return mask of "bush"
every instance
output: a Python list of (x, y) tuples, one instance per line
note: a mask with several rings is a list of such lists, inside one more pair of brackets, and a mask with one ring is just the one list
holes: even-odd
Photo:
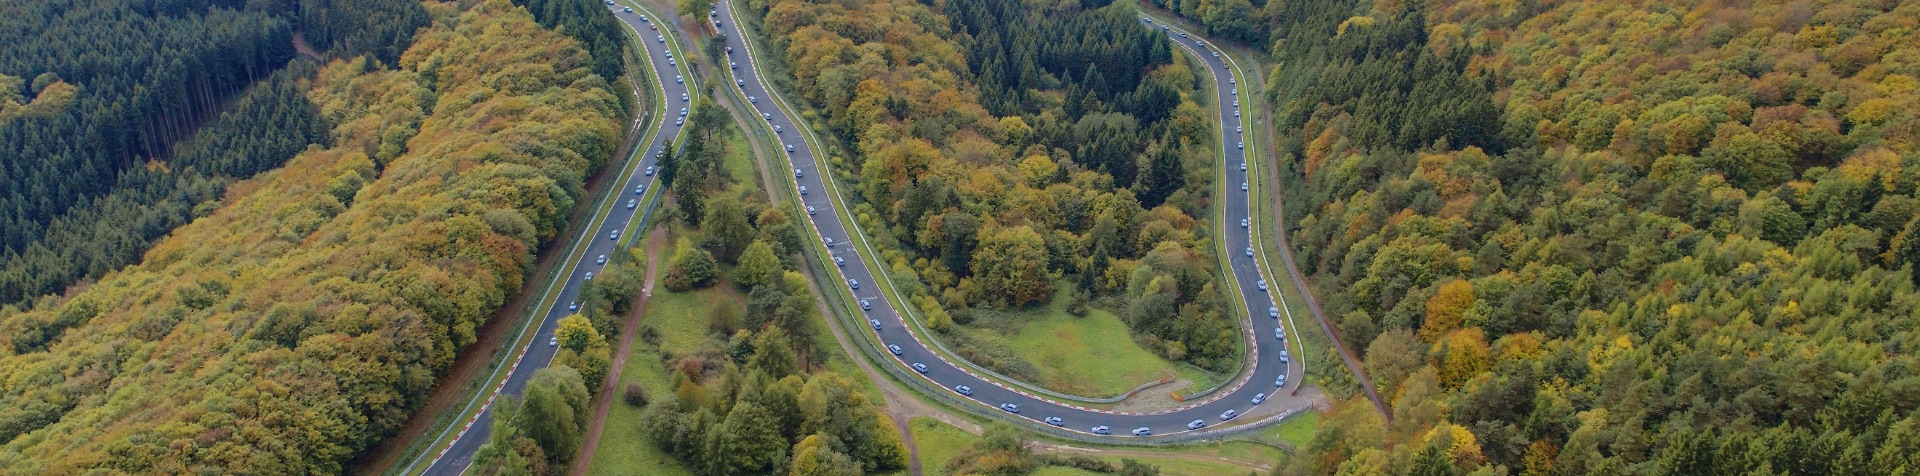
[(644, 386), (636, 382), (629, 382), (625, 388), (623, 394), (623, 398), (626, 403), (632, 406), (639, 407), (645, 406), (648, 402), (648, 398)]

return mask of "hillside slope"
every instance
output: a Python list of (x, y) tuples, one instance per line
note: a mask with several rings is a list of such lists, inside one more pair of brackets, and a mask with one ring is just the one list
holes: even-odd
[[(575, 39), (541, 28), (524, 9), (496, 0), (455, 11), (452, 4), (429, 3), (433, 26), (421, 31), (392, 70), (366, 60), (335, 61), (321, 72), (309, 96), (334, 127), (333, 147), (309, 149), (281, 168), (232, 186), (220, 209), (181, 228), (146, 254), (145, 259), (61, 300), (45, 299), (26, 312), (0, 311), (0, 374), (0, 467), (23, 474), (63, 474), (90, 471), (181, 474), (190, 472), (287, 474), (340, 473), (343, 463), (401, 424), (484, 319), (521, 285), (538, 244), (552, 238), (582, 193), (582, 182), (615, 149), (622, 108)], [(40, 335), (45, 346), (22, 349), (17, 338)]]
[(1276, 0), (1259, 6), (1278, 66), (1271, 77), (1293, 242), (1346, 340), (1365, 347), (1368, 371), (1396, 407), (1390, 424), (1360, 405), (1337, 407), (1312, 443), (1284, 465), (1279, 474), (1491, 474), (1743, 474), (1753, 470), (1805, 474), (1894, 474), (1920, 465), (1920, 348), (1920, 217), (1920, 95), (1919, 3), (1885, 1), (1565, 1), (1319, 2)]

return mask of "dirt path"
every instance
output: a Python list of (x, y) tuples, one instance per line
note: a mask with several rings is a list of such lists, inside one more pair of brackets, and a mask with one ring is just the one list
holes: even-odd
[[(1266, 174), (1270, 190), (1275, 190), (1274, 224), (1284, 265), (1307, 303), (1312, 313), (1364, 392), (1376, 407), (1390, 421), (1392, 417), (1391, 410), (1366, 374), (1362, 362), (1338, 334), (1332, 320), (1328, 319), (1304, 276), (1295, 263), (1290, 242), (1285, 227), (1285, 199), (1279, 192), (1281, 184), (1276, 174)], [(1139, 0), (1138, 5), (1143, 9), (1154, 12), (1158, 18), (1175, 18), (1183, 27), (1193, 31), (1206, 31), (1170, 11)], [(1253, 72), (1267, 71), (1268, 64), (1261, 61), (1257, 51), (1232, 42), (1220, 42), (1244, 57), (1253, 59)], [(1273, 114), (1272, 104), (1264, 102), (1259, 114), (1259, 121), (1271, 127)], [(1256, 74), (1249, 79), (1257, 90), (1265, 91), (1263, 76)], [(1270, 164), (1269, 170), (1278, 170), (1277, 162)], [(1267, 157), (1276, 157), (1270, 149)], [(1271, 146), (1272, 142), (1267, 140), (1266, 145)]]
[(655, 265), (664, 241), (665, 231), (656, 228), (648, 237), (646, 245), (647, 268), (643, 288), (627, 314), (615, 354), (608, 373), (595, 401), (595, 409), (580, 452), (574, 460), (571, 474), (575, 476), (585, 476), (597, 451), (610, 409), (620, 382), (620, 378), (643, 312), (650, 298), (660, 266)]
[[(412, 412), (405, 425), (351, 464), (350, 474), (385, 474), (417, 439), (433, 437), (426, 434), (436, 417), (457, 403), (465, 390), (476, 384), (477, 374), (486, 370), (496, 351), (528, 313), (528, 306), (536, 302), (546, 287), (536, 284), (560, 264), (569, 243), (568, 239), (556, 239), (537, 252), (534, 270), (520, 289), (476, 331), (477, 340), (460, 351), (451, 367), (440, 378), (424, 403)], [(642, 136), (642, 130), (629, 127), (622, 147), (617, 151), (613, 161), (589, 179), (586, 185), (587, 197), (600, 197), (613, 180), (617, 180), (627, 165), (625, 160)], [(593, 202), (585, 202), (583, 206), (577, 206), (570, 216), (562, 236), (577, 236), (597, 212)]]
[(1258, 463), (1217, 456), (1182, 453), (1144, 451), (1117, 449), (1087, 448), (1040, 442), (1033, 442), (1029, 446), (1036, 450), (1053, 453), (1075, 453), (1095, 456), (1124, 457), (1143, 459), (1175, 459), (1223, 463), (1240, 467), (1260, 473), (1264, 473), (1273, 469), (1270, 464)]

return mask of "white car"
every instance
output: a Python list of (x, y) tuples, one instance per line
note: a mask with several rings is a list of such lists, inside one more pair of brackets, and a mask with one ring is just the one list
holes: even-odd
[(767, 120), (771, 120), (771, 116), (770, 113), (763, 113), (763, 118)]
[(1252, 247), (1248, 247), (1245, 251), (1246, 255), (1250, 257), (1254, 256), (1254, 250)]
[(841, 257), (835, 256), (834, 258), (835, 266), (844, 267), (845, 260)]
[(605, 254), (604, 256), (604, 254), (598, 256), (596, 260), (596, 264), (605, 264), (607, 259)]
[(570, 302), (569, 309), (571, 311), (577, 311), (578, 309), (578, 305), (577, 301)]
[(778, 133), (783, 133), (783, 128), (779, 125), (774, 125), (774, 130)]
[(1240, 185), (1240, 190), (1245, 191), (1249, 190), (1248, 185), (1248, 183), (1244, 182)]
[(788, 144), (784, 146), (786, 147), (787, 152), (792, 153), (795, 151), (794, 145)]
[(593, 280), (594, 274), (593, 272), (588, 272), (586, 273), (585, 274), (585, 280), (589, 281)]
[(689, 101), (690, 99), (689, 95), (686, 93), (682, 93), (682, 98), (683, 102)]
[[(1237, 142), (1237, 148), (1242, 149), (1244, 149), (1244, 143), (1242, 140), (1241, 142)], [(684, 93), (683, 96), (684, 98)]]
[(676, 126), (683, 125), (684, 123), (684, 119), (683, 117), (681, 118), (676, 118), (675, 123)]
[(620, 232), (619, 230), (614, 230), (610, 233), (609, 238), (611, 240), (617, 240), (619, 236)]
[(801, 195), (806, 195), (808, 194), (808, 190), (806, 186), (801, 186), (797, 189)]
[(745, 84), (744, 79), (736, 79), (736, 81), (737, 85), (742, 86), (746, 85)]
[(802, 178), (804, 177), (804, 173), (801, 169), (795, 168), (794, 171), (794, 176), (797, 178)]
[(1206, 423), (1203, 419), (1197, 419), (1192, 421), (1187, 424), (1187, 428), (1190, 430), (1196, 430), (1204, 427)]
[[(864, 300), (864, 299), (860, 301), (861, 307), (864, 310), (871, 310), (871, 304), (869, 300)], [(877, 330), (878, 328), (878, 321), (874, 321)]]
[(1096, 426), (1091, 428), (1091, 432), (1098, 435), (1106, 435), (1110, 434), (1110, 428), (1106, 426), (1102, 425), (1103, 426)]
[[(644, 194), (644, 185), (637, 185), (633, 192), (637, 195)], [(652, 173), (647, 174), (650, 176)]]
[(1239, 170), (1243, 172), (1247, 171), (1247, 167), (1245, 163), (1241, 163), (1240, 165), (1239, 163)]
[(1240, 222), (1240, 227), (1241, 225), (1244, 229), (1245, 228), (1249, 227), (1249, 220), (1245, 218), (1243, 218)]
[(1237, 134), (1238, 133), (1243, 133), (1242, 127), (1240, 126), (1236, 126), (1235, 130)]
[[(729, 65), (730, 69), (737, 69), (737, 64), (733, 62), (729, 62)], [(715, 25), (718, 25), (717, 21)]]
[(970, 396), (973, 394), (972, 390), (969, 386), (965, 385), (959, 385), (955, 387), (955, 391), (960, 394), (966, 396)]
[[(1274, 334), (1277, 340), (1285, 341), (1285, 333), (1284, 328), (1277, 327)], [(1277, 318), (1277, 313), (1275, 315)]]
[(637, 205), (637, 200), (631, 198), (627, 204), (626, 208), (630, 210), (635, 209)]
[(1268, 395), (1264, 393), (1258, 393), (1253, 397), (1252, 402), (1253, 404), (1257, 405), (1264, 402)]
[(1268, 290), (1267, 283), (1263, 280), (1265, 279), (1261, 279), (1257, 281), (1257, 286), (1259, 290), (1264, 291)]
[(1239, 118), (1237, 117), (1241, 117), (1240, 115), (1240, 111), (1236, 109), (1234, 112), (1234, 117)]
[(1275, 382), (1277, 387), (1285, 387), (1287, 382), (1287, 376), (1284, 374), (1278, 376)]
[(657, 42), (662, 43), (664, 43), (664, 36), (657, 36), (656, 38)]
[(847, 281), (851, 289), (859, 289), (859, 282), (855, 279), (849, 278)]
[(911, 366), (915, 371), (923, 374), (928, 371), (928, 367), (921, 363), (913, 363)]
[(805, 207), (808, 215), (813, 216), (811, 215), (815, 215), (816, 211), (815, 207), (810, 205)]
[(757, 97), (755, 96), (749, 96), (749, 99), (750, 103), (757, 103)]
[(1286, 349), (1279, 352), (1279, 362), (1284, 363), (1288, 363), (1290, 359), (1289, 353)]
[(999, 406), (999, 408), (1009, 413), (1019, 414), (1019, 409), (1018, 405), (1011, 403), (1004, 403)]
[(899, 346), (895, 345), (888, 345), (887, 348), (891, 354), (898, 356), (902, 354), (902, 350)]
[(1237, 416), (1237, 411), (1230, 409), (1223, 412), (1220, 416), (1220, 420), (1224, 421), (1229, 420)]
[(677, 75), (676, 76), (676, 83), (679, 83), (684, 84), (684, 80), (683, 76)]
[(1151, 430), (1147, 427), (1139, 427), (1131, 431), (1134, 436), (1146, 436), (1151, 435)]
[(877, 330), (881, 330), (882, 326), (880, 322), (876, 319), (870, 319), (869, 322), (870, 326), (877, 331)]
[(1063, 420), (1058, 417), (1053, 417), (1049, 416), (1051, 417), (1046, 417), (1043, 421), (1047, 424), (1052, 426), (1059, 427), (1063, 426)]
[(556, 347), (557, 345), (557, 336), (550, 338), (549, 345), (551, 347)]
[[(688, 112), (687, 108), (683, 107), (680, 111), (678, 115), (682, 117), (687, 116)], [(683, 98), (685, 96), (684, 92), (683, 94)]]

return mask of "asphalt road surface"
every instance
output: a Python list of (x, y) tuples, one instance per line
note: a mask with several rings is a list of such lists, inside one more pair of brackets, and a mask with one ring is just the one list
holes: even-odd
[[(1249, 193), (1241, 188), (1248, 183), (1244, 150), (1237, 145), (1244, 142), (1232, 67), (1195, 37), (1183, 37), (1179, 28), (1167, 29), (1143, 18), (1143, 26), (1168, 33), (1172, 41), (1195, 54), (1207, 65), (1218, 99), (1225, 164), (1225, 191), (1218, 201), (1225, 209), (1223, 245), (1253, 324), (1246, 337), (1251, 342), (1247, 377), (1229, 384), (1226, 388), (1174, 409), (1144, 413), (1119, 413), (1054, 401), (982, 378), (940, 357), (908, 330), (894, 303), (875, 286), (877, 278), (848, 237), (850, 230), (836, 210), (850, 209), (826, 182), (826, 165), (802, 135), (813, 133), (783, 110), (765, 82), (742, 34), (732, 2), (718, 2), (707, 20), (719, 22), (718, 30), (725, 34), (729, 55), (721, 60), (730, 63), (736, 86), (751, 99), (749, 106), (775, 129), (795, 169), (790, 175), (802, 191), (802, 204), (817, 211), (809, 216), (817, 237), (835, 258), (837, 276), (828, 277), (849, 288), (866, 309), (860, 311), (873, 323), (860, 331), (877, 333), (899, 362), (881, 364), (904, 366), (957, 396), (1005, 411), (1003, 404), (1017, 405), (1018, 413), (1006, 412), (1008, 417), (1089, 434), (1098, 426), (1107, 426), (1114, 437), (1130, 437), (1136, 428), (1147, 428), (1154, 436), (1203, 431), (1222, 424), (1222, 417), (1229, 409), (1241, 415), (1278, 413), (1286, 387), (1276, 386), (1276, 378), (1299, 375), (1299, 360), (1284, 365), (1277, 360), (1286, 344), (1274, 335), (1282, 320), (1269, 317), (1274, 301), (1264, 286), (1256, 253), (1249, 253), (1249, 228), (1240, 226), (1240, 220), (1249, 217)], [(1270, 397), (1261, 409), (1252, 403), (1257, 393)], [(1199, 430), (1188, 429), (1195, 420), (1205, 425)], [(1285, 385), (1297, 387), (1299, 378), (1290, 378)], [(878, 256), (871, 250), (863, 250), (867, 256)]]
[(427, 475), (453, 475), (462, 473), (471, 465), (474, 452), (486, 442), (493, 419), (490, 406), (500, 394), (520, 396), (535, 370), (549, 366), (558, 349), (550, 343), (559, 319), (575, 313), (571, 308), (578, 298), (581, 287), (604, 267), (600, 257), (616, 253), (619, 241), (613, 233), (622, 233), (645, 209), (642, 190), (652, 190), (656, 182), (653, 171), (657, 164), (657, 154), (667, 140), (678, 135), (685, 118), (682, 108), (691, 108), (690, 88), (694, 85), (691, 77), (669, 82), (683, 74), (669, 57), (671, 51), (656, 22), (639, 11), (627, 12), (625, 6), (608, 4), (608, 8), (642, 39), (641, 46), (658, 81), (654, 86), (666, 104), (666, 114), (659, 118), (658, 131), (633, 163), (634, 171), (626, 182), (606, 193), (618, 194), (607, 202), (611, 209), (605, 220), (578, 239), (587, 240), (576, 255), (569, 257), (574, 263), (558, 291), (559, 297), (532, 330), (536, 336), (510, 365), (506, 381), (491, 391), (482, 392), (466, 405), (486, 408), (476, 417), (447, 431), (455, 432), (452, 441), (440, 444), (412, 462), (405, 473), (410, 473), (425, 464)]

